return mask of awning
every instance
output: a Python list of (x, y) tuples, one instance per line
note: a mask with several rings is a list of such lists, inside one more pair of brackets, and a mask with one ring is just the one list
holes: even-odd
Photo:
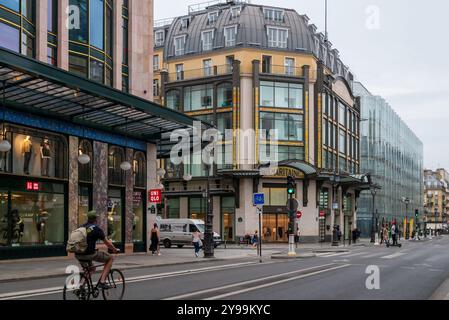
[[(282, 161), (277, 164), (277, 167), (286, 167), (290, 168), (295, 169), (301, 172), (306, 176), (304, 177), (311, 177), (316, 175), (317, 174), (317, 170), (314, 166), (303, 161), (295, 160), (285, 160), (287, 161)], [(270, 164), (266, 164), (259, 167), (262, 169), (268, 169), (270, 166)]]
[[(8, 50), (0, 48), (0, 98), (4, 92), (6, 105), (10, 108), (42, 116), (63, 120), (93, 128), (121, 134), (134, 138), (158, 144), (158, 157), (168, 157), (171, 148), (176, 142), (170, 142), (170, 133), (179, 129), (187, 129), (192, 136), (194, 118), (156, 104), (146, 100), (103, 85)], [(206, 123), (202, 122), (202, 128), (206, 129), (211, 126)]]

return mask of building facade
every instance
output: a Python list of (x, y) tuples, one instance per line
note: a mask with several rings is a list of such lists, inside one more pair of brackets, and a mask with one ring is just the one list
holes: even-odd
[(425, 216), (424, 221), (427, 222), (427, 228), (434, 230), (442, 230), (447, 228), (447, 220), (449, 212), (449, 173), (444, 169), (437, 169), (436, 171), (430, 170), (424, 170), (424, 198)]
[[(258, 227), (258, 218), (253, 202), (253, 193), (264, 192), (266, 199), (263, 217), (263, 239), (268, 242), (287, 241), (288, 215), (286, 211), (287, 193), (287, 176), (293, 176), (297, 182), (296, 196), (300, 201), (301, 219), (297, 221), (303, 241), (329, 241), (334, 226), (338, 225), (348, 238), (351, 230), (356, 226), (356, 200), (364, 181), (360, 174), (360, 106), (352, 91), (352, 74), (339, 57), (339, 53), (308, 19), (293, 10), (250, 4), (245, 1), (218, 1), (208, 6), (191, 6), (185, 16), (155, 22), (154, 35), (155, 50), (153, 60), (155, 75), (153, 86), (156, 101), (167, 107), (213, 124), (225, 135), (219, 144), (217, 163), (208, 171), (204, 165), (195, 163), (195, 155), (182, 165), (174, 165), (169, 161), (165, 161), (166, 174), (164, 178), (165, 216), (173, 218), (179, 217), (206, 218), (206, 200), (203, 195), (208, 178), (211, 185), (214, 230), (228, 241), (237, 241), (246, 234), (253, 234)], [(279, 164), (277, 170), (270, 172), (260, 170), (269, 159), (270, 148), (276, 145)], [(278, 140), (272, 140), (268, 132), (277, 129)]]
[(113, 242), (126, 253), (147, 250), (147, 224), (152, 223), (148, 210), (147, 191), (159, 185), (157, 177), (157, 158), (164, 155), (155, 136), (158, 132), (192, 127), (192, 118), (152, 103), (152, 60), (147, 59), (153, 55), (153, 2), (149, 0), (0, 0), (0, 79), (2, 102), (1, 114), (0, 191), (0, 259), (65, 255), (65, 245), (69, 232), (86, 221), (86, 213), (94, 208), (99, 215), (99, 222)]
[(392, 222), (396, 219), (402, 231), (405, 225), (413, 226), (415, 217), (415, 210), (419, 210), (419, 215), (423, 217), (424, 210), (422, 198), (423, 184), (423, 144), (419, 139), (400, 118), (386, 101), (381, 97), (373, 95), (360, 83), (356, 82), (353, 87), (356, 95), (361, 97), (361, 111), (363, 121), (361, 125), (361, 167), (363, 172), (371, 173), (374, 182), (383, 188), (375, 193), (375, 205), (373, 209), (373, 195), (368, 191), (363, 192), (358, 202), (358, 225), (364, 236), (369, 237), (371, 233), (371, 227), (373, 212), (377, 213), (377, 220), (379, 224)]

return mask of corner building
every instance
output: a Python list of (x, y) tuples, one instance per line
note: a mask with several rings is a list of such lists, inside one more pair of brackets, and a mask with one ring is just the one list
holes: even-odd
[[(310, 21), (308, 17), (289, 9), (250, 4), (245, 1), (218, 1), (208, 6), (196, 5), (189, 7), (189, 13), (184, 16), (155, 22), (154, 37), (155, 50), (153, 58), (155, 77), (153, 84), (155, 100), (169, 108), (213, 124), (223, 133), (227, 130), (254, 130), (252, 136), (228, 135), (221, 144), (224, 155), (209, 173), (203, 165), (187, 164), (176, 166), (165, 160), (166, 175), (164, 179), (165, 216), (172, 218), (205, 218), (206, 204), (203, 194), (206, 187), (206, 176), (210, 179), (213, 198), (214, 229), (227, 241), (237, 241), (247, 233), (253, 234), (258, 228), (258, 216), (252, 203), (253, 193), (264, 192), (266, 197), (263, 218), (263, 239), (268, 242), (286, 242), (289, 218), (286, 211), (288, 175), (295, 176), (302, 217), (297, 223), (304, 242), (330, 241), (334, 225), (338, 225), (348, 240), (351, 229), (356, 227), (356, 201), (361, 190), (366, 187), (366, 178), (360, 174), (360, 105), (352, 90), (353, 75), (339, 58), (339, 54)], [(280, 164), (276, 174), (265, 176), (260, 172), (271, 143), (265, 132), (272, 129), (278, 129), (278, 155)], [(185, 181), (185, 175), (193, 178)]]

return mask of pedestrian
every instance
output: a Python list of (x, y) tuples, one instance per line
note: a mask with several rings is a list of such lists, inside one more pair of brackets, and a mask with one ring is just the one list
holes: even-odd
[(391, 231), (393, 242), (393, 246), (397, 246), (397, 242), (398, 230), (396, 224), (397, 223), (393, 223), (392, 228), (391, 226)]
[(383, 230), (383, 239), (387, 247), (389, 246), (389, 236), (388, 225), (384, 225)]
[(199, 253), (202, 246), (201, 235), (201, 234), (196, 226), (192, 234), (193, 239), (192, 240), (194, 247), (195, 251), (194, 255), (197, 259), (199, 257)]
[(257, 247), (258, 245), (259, 240), (258, 237), (258, 231), (256, 230), (252, 240), (252, 243), (253, 247)]
[(160, 249), (160, 231), (159, 231), (157, 223), (154, 223), (153, 227), (151, 230), (151, 240), (150, 251), (152, 251), (152, 255), (154, 256), (157, 251), (157, 256), (161, 256)]
[(384, 230), (385, 226), (384, 224), (381, 228), (380, 235), (380, 244), (383, 244), (384, 238)]

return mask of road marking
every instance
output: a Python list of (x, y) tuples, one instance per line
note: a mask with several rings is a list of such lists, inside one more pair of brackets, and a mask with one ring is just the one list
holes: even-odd
[(281, 277), (295, 274), (308, 271), (314, 270), (320, 268), (335, 266), (333, 262), (332, 264), (327, 264), (309, 268), (303, 269), (281, 274), (274, 275), (256, 279), (236, 283), (219, 287), (193, 292), (163, 299), (164, 300), (179, 300), (188, 298), (217, 291), (219, 290), (228, 289), (244, 285), (248, 285), (259, 282), (267, 280), (274, 279)]
[(360, 253), (356, 253), (345, 255), (345, 257), (352, 257), (362, 255), (367, 253), (365, 252), (358, 252)]
[[(252, 266), (266, 265), (276, 263), (271, 261), (266, 263), (250, 262), (240, 263), (209, 267), (191, 270), (175, 271), (177, 272), (155, 274), (151, 275), (139, 276), (128, 278), (125, 277), (126, 284), (146, 281), (165, 278), (172, 277), (176, 277), (184, 275), (195, 274), (209, 272), (224, 269), (231, 269), (243, 267)], [(19, 299), (33, 297), (38, 296), (49, 295), (63, 292), (63, 284), (62, 286), (49, 288), (15, 292), (0, 294), (0, 300), (6, 300)]]
[(381, 257), (383, 259), (392, 259), (402, 256), (406, 255), (406, 253), (399, 252), (394, 254)]
[(317, 253), (316, 256), (325, 258), (329, 257), (340, 256), (347, 254), (347, 252), (342, 252), (338, 253)]
[(206, 299), (204, 300), (217, 300), (237, 295), (244, 293), (261, 289), (277, 285), (288, 282), (305, 278), (309, 277), (323, 273), (332, 271), (348, 267), (351, 266), (348, 264), (331, 268), (314, 272), (309, 274), (297, 276), (292, 278), (281, 280), (274, 282), (261, 285), (254, 287), (249, 288), (240, 290), (233, 292), (216, 296)]

